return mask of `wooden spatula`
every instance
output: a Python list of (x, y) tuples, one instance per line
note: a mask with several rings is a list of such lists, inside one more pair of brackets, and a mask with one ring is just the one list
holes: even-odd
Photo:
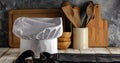
[(73, 13), (72, 6), (70, 5), (66, 5), (62, 7), (62, 9), (64, 13), (69, 20), (73, 25), (73, 26), (77, 28), (78, 27), (73, 18)]
[(78, 6), (74, 6), (73, 11), (73, 17), (75, 24), (76, 22), (77, 27), (80, 27), (80, 8)]

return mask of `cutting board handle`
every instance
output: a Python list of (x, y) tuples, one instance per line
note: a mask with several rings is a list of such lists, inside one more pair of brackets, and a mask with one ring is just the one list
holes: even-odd
[[(108, 36), (107, 38), (108, 29), (106, 28), (107, 24), (103, 22), (105, 21), (103, 20), (102, 20), (101, 15), (101, 11), (100, 7), (101, 9), (100, 4), (95, 4), (94, 6), (93, 19), (91, 19), (87, 26), (88, 28), (89, 42), (89, 46), (92, 47), (104, 47), (108, 46), (107, 42), (108, 44), (108, 38), (107, 40)], [(107, 22), (106, 20), (105, 22)]]

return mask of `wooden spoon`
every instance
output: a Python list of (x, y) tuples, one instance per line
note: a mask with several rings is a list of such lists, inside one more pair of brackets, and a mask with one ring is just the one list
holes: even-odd
[(88, 17), (87, 18), (86, 27), (87, 25), (93, 16), (94, 9), (94, 5), (92, 1), (90, 1), (87, 7), (87, 8), (86, 12)]

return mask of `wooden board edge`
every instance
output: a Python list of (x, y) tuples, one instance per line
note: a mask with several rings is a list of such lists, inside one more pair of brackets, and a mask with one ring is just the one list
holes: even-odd
[[(32, 13), (36, 14), (34, 13), (40, 13), (44, 12), (51, 13), (56, 13), (61, 12), (61, 9), (55, 8), (51, 8), (53, 9), (20, 9), (16, 10), (18, 9), (12, 10), (11, 9), (10, 14), (25, 14), (26, 13), (27, 14)], [(44, 10), (44, 11), (43, 12), (43, 10)], [(48, 12), (49, 11), (51, 12)]]
[(12, 20), (14, 19), (10, 18), (10, 17), (14, 16), (13, 15), (11, 10), (9, 13), (9, 24), (8, 23), (9, 27), (8, 25), (9, 31), (8, 29), (9, 33), (9, 38), (8, 38), (9, 40), (8, 44), (9, 42), (9, 47), (10, 47), (14, 46), (12, 44), (13, 39), (12, 36), (12, 29), (11, 29), (13, 24), (11, 23), (13, 23)]

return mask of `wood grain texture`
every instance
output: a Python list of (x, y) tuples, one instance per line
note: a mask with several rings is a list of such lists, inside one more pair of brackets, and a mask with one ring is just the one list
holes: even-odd
[(80, 27), (80, 20), (81, 22), (80, 17), (80, 8), (78, 6), (74, 6), (72, 10), (73, 10), (73, 17), (75, 24), (76, 22), (77, 27)]
[(104, 34), (103, 38), (104, 40), (103, 39), (104, 46), (107, 46), (108, 44), (108, 21), (105, 19), (103, 19), (103, 34)]
[(94, 18), (91, 19), (87, 26), (89, 31), (89, 46), (92, 47), (107, 47), (108, 45), (108, 38), (107, 40), (108, 36), (107, 37), (108, 33), (107, 22), (106, 20), (102, 20), (101, 18), (100, 5), (98, 4), (97, 3), (94, 7)]
[[(27, 9), (29, 10), (25, 9), (27, 10), (11, 10), (9, 13), (9, 46), (12, 47), (19, 47), (20, 45), (19, 46), (20, 42), (20, 39), (13, 34), (12, 31), (13, 24), (15, 20), (19, 17), (62, 17), (61, 12), (61, 10), (59, 9)], [(63, 27), (64, 29), (64, 26)]]
[(73, 13), (72, 6), (70, 5), (66, 5), (68, 6), (63, 6), (62, 9), (64, 13), (69, 20), (73, 25), (74, 27), (78, 27), (76, 22), (75, 21), (73, 17)]
[(11, 49), (9, 49), (9, 50), (5, 55), (0, 58), (0, 63), (13, 63), (16, 58), (18, 57), (20, 50), (15, 48)]
[(71, 42), (71, 38), (60, 38), (62, 37), (58, 38), (58, 42)]

